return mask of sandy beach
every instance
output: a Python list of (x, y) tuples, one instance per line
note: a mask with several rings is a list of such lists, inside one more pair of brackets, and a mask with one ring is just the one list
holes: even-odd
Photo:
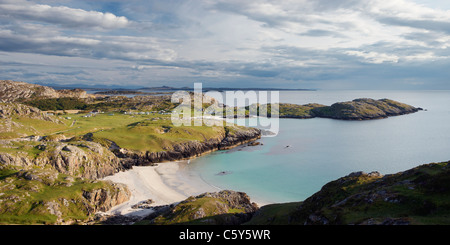
[(114, 182), (126, 184), (132, 193), (132, 197), (129, 201), (114, 207), (105, 214), (116, 214), (138, 216), (144, 216), (151, 213), (153, 209), (136, 209), (130, 208), (134, 205), (145, 200), (152, 199), (154, 203), (151, 205), (154, 206), (171, 204), (184, 200), (190, 196), (197, 195), (206, 192), (210, 192), (221, 191), (218, 188), (211, 186), (197, 178), (184, 174), (181, 170), (187, 163), (187, 161), (178, 161), (174, 162), (169, 162), (159, 163), (158, 166), (134, 166), (132, 169), (104, 178), (104, 180), (110, 180)]

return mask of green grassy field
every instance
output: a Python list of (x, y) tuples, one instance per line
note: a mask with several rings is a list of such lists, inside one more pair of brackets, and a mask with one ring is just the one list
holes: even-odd
[(61, 123), (57, 123), (38, 119), (34, 119), (26, 117), (15, 117), (11, 118), (9, 122), (3, 119), (0, 123), (1, 128), (6, 128), (9, 123), (11, 130), (9, 131), (4, 130), (0, 130), (0, 139), (9, 139), (16, 138), (33, 135), (46, 135), (54, 133), (59, 131), (66, 130), (70, 126), (71, 122), (61, 117)]
[[(33, 135), (45, 136), (49, 139), (55, 138), (60, 135), (70, 138), (87, 134), (92, 133), (97, 142), (106, 139), (114, 142), (121, 147), (132, 150), (145, 151), (159, 151), (170, 149), (174, 143), (193, 141), (198, 141), (202, 142), (209, 139), (217, 138), (225, 134), (225, 128), (222, 126), (183, 126), (175, 127), (172, 123), (170, 115), (157, 114), (143, 115), (138, 114), (108, 113), (100, 113), (90, 117), (85, 117), (86, 114), (75, 114), (56, 116), (62, 123), (57, 123), (35, 119), (23, 118), (17, 118), (11, 119), (16, 123), (23, 126), (15, 128), (13, 132), (4, 132), (0, 137), (4, 139), (21, 137)], [(3, 147), (7, 151), (11, 151), (24, 150), (19, 146), (15, 147)]]
[(196, 140), (201, 141), (217, 137), (225, 132), (223, 127), (215, 127), (201, 126), (197, 127), (191, 126), (185, 126), (175, 127), (173, 126), (169, 115), (132, 115), (116, 114), (112, 115), (106, 114), (99, 114), (95, 117), (85, 118), (80, 115), (73, 116), (71, 120), (76, 120), (75, 124), (70, 128), (62, 133), (68, 137), (78, 136), (93, 132), (93, 136), (98, 139), (107, 139), (112, 141), (121, 147), (132, 150), (145, 151), (160, 151), (171, 148), (172, 144), (183, 142)]
[(88, 117), (82, 117), (87, 114), (74, 114), (70, 115), (71, 119), (71, 123), (62, 133), (68, 137), (83, 135), (87, 133), (100, 131), (101, 130), (110, 130), (116, 128), (125, 127), (128, 125), (142, 121), (151, 118), (151, 116), (143, 115), (127, 115), (120, 113), (115, 113), (114, 115), (106, 114), (97, 114), (96, 116)]
[(205, 126), (197, 127), (182, 126), (178, 127), (173, 127), (170, 120), (147, 121), (139, 122), (120, 127), (97, 131), (94, 135), (95, 137), (108, 139), (113, 141), (121, 147), (134, 150), (145, 151), (161, 151), (171, 148), (173, 143), (177, 143), (197, 140), (202, 142), (208, 139), (214, 138), (224, 134), (224, 130), (223, 127), (209, 127)]

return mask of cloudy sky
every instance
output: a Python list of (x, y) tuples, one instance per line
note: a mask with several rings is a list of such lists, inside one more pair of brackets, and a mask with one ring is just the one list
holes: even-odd
[(220, 87), (257, 87), (343, 89), (450, 89), (450, 1), (446, 0), (206, 0), (166, 0), (155, 1), (133, 0), (122, 1), (90, 0), (0, 0), (0, 80), (7, 79), (36, 83), (137, 86), (193, 86), (193, 82), (203, 82), (203, 86)]

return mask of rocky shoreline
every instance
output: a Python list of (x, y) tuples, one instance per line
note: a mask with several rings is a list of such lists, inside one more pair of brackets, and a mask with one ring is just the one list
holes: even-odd
[(192, 141), (181, 143), (174, 145), (172, 150), (156, 152), (143, 152), (128, 150), (123, 148), (113, 147), (112, 151), (122, 161), (123, 165), (128, 167), (135, 166), (151, 166), (163, 162), (185, 160), (193, 158), (219, 150), (227, 150), (256, 140), (261, 138), (261, 130), (254, 128), (248, 128), (235, 131), (233, 134), (229, 133), (217, 138), (208, 140), (204, 142)]

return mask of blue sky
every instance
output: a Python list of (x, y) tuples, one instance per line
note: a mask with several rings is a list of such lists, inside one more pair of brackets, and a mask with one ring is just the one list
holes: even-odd
[(77, 84), (108, 86), (193, 86), (193, 82), (203, 82), (203, 87), (259, 87), (341, 89), (450, 89), (450, 0), (278, 0), (274, 1), (252, 0), (214, 0), (154, 1), (132, 0), (124, 1), (88, 0), (29, 0), (0, 0), (0, 78), (36, 83), (48, 83), (64, 85)]

